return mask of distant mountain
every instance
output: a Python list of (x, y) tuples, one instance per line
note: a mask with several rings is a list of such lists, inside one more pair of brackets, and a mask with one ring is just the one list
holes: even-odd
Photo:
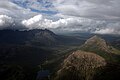
[(26, 31), (10, 30), (0, 30), (0, 44), (26, 44), (30, 45), (28, 44), (43, 45), (48, 45), (55, 44), (57, 41), (57, 35), (53, 33), (53, 32), (46, 29), (42, 30), (44, 29), (36, 29), (32, 30)]
[(79, 44), (84, 43), (85, 40), (81, 38), (77, 37), (71, 36), (58, 35), (47, 29), (35, 29), (31, 30), (27, 30), (23, 31), (15, 30), (0, 30), (0, 44), (3, 44), (8, 45), (8, 44), (27, 45), (42, 46), (49, 46), (64, 45), (81, 45)]
[(57, 76), (56, 76), (55, 80), (92, 80), (93, 77), (96, 72), (96, 68), (97, 69), (106, 65), (106, 63), (105, 59), (94, 53), (82, 51), (78, 50), (79, 51), (76, 51), (69, 55), (64, 61), (62, 65), (62, 68), (57, 72)]
[(46, 46), (47, 45), (48, 46), (60, 44), (58, 43), (60, 42), (58, 38), (60, 37), (51, 31), (46, 29), (44, 30), (34, 30), (29, 32), (29, 33), (33, 33), (34, 34), (33, 39), (32, 37), (30, 41), (27, 42), (33, 45), (37, 45), (40, 46), (41, 45)]
[(102, 38), (95, 35), (95, 36), (92, 37), (87, 40), (86, 41), (81, 47), (81, 51), (82, 50), (90, 52), (96, 52), (94, 53), (98, 54), (103, 57), (109, 60), (113, 58), (114, 58), (115, 55), (119, 55), (120, 53), (120, 51), (116, 49), (110, 45), (103, 39)]
[(86, 48), (88, 47), (89, 48), (97, 48), (105, 51), (109, 51), (109, 47), (106, 41), (103, 39), (95, 35), (95, 36), (92, 37), (87, 40), (86, 41), (84, 45), (82, 46)]

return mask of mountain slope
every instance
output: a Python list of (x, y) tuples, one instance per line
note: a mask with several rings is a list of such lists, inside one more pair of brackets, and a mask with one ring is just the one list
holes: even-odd
[(114, 46), (119, 49), (120, 49), (120, 39), (117, 39), (113, 41), (112, 44)]
[(72, 54), (67, 57), (64, 61), (61, 69), (57, 72), (57, 76), (56, 76), (55, 80), (92, 80), (93, 77), (96, 72), (96, 69), (106, 65), (106, 63), (105, 59), (96, 54), (89, 52), (81, 51), (79, 50), (72, 53)]
[(89, 39), (82, 45), (80, 49), (85, 51), (92, 52), (93, 52), (103, 57), (107, 60), (116, 60), (114, 58), (118, 57), (120, 53), (120, 51), (111, 46), (103, 39), (95, 35), (96, 36), (94, 36)]
[(30, 67), (35, 66), (41, 64), (44, 60), (45, 62), (46, 57), (47, 57), (53, 54), (52, 50), (49, 50), (36, 47), (30, 46), (15, 45), (3, 45), (1, 46), (0, 47), (0, 64), (11, 64), (11, 65), (13, 64), (25, 66), (29, 66)]

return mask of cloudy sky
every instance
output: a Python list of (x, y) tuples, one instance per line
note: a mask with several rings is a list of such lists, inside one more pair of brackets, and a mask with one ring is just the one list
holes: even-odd
[(120, 34), (120, 0), (0, 0), (0, 29), (29, 29), (27, 30), (34, 29), (42, 29), (46, 28), (51, 30), (62, 31), (73, 31), (88, 32), (92, 33), (109, 34)]

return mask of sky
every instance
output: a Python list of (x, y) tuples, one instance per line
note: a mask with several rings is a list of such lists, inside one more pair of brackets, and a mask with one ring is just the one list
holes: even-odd
[(44, 29), (46, 28), (55, 31), (65, 31), (63, 32), (75, 31), (86, 32), (104, 34), (120, 34), (120, 0), (0, 0), (0, 29), (18, 29), (23, 30), (40, 29)]

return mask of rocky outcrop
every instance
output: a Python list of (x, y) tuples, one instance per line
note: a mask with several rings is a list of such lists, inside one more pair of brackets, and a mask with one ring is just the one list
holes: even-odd
[(78, 50), (78, 51), (73, 52), (72, 54), (68, 56), (68, 58), (64, 60), (62, 68), (57, 72), (57, 76), (56, 76), (55, 80), (92, 80), (93, 77), (96, 72), (97, 69), (102, 67), (106, 65), (106, 63), (105, 59), (96, 54), (88, 52)]
[(109, 52), (109, 49), (110, 47), (105, 40), (95, 35), (95, 36), (92, 37), (87, 40), (83, 46), (83, 47), (88, 48), (97, 48), (101, 50), (103, 50)]

